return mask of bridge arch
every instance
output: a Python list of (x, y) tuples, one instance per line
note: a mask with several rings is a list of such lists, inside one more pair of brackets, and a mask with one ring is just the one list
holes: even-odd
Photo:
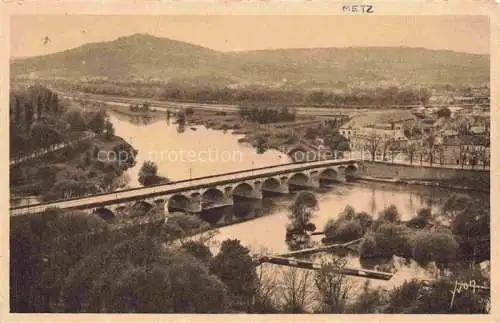
[(224, 193), (220, 190), (216, 188), (209, 188), (201, 194), (201, 197), (202, 203), (217, 203), (221, 202), (224, 198)]
[(246, 197), (252, 197), (254, 192), (254, 188), (251, 184), (244, 182), (235, 186), (232, 193), (233, 196)]
[(306, 186), (310, 179), (310, 177), (305, 174), (301, 172), (297, 173), (295, 173), (288, 179), (288, 183), (297, 185)]
[(166, 209), (167, 207), (168, 212), (183, 211), (190, 208), (189, 207), (191, 202), (190, 198), (182, 194), (175, 194), (170, 198), (166, 204)]
[(272, 178), (267, 178), (267, 179), (263, 181), (261, 188), (262, 190), (271, 191), (279, 191), (279, 189), (281, 186), (281, 184), (279, 180), (275, 178), (271, 177)]
[(92, 214), (95, 215), (96, 215), (105, 220), (111, 220), (115, 218), (115, 213), (108, 208), (104, 207), (102, 207), (94, 210), (93, 210)]
[(345, 169), (345, 173), (346, 179), (352, 179), (355, 175), (358, 169), (356, 165), (354, 164), (349, 164)]
[(319, 178), (321, 179), (332, 180), (336, 180), (338, 176), (338, 175), (337, 171), (333, 168), (326, 168), (319, 173)]

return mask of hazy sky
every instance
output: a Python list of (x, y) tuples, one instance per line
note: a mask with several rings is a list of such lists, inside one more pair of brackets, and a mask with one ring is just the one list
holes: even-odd
[[(463, 52), (478, 53), (489, 53), (490, 39), (489, 21), (487, 16), (251, 16), (210, 16), (202, 15), (182, 16), (176, 15), (170, 16), (138, 15), (128, 16), (80, 15), (22, 16), (11, 16), (11, 55), (15, 57), (36, 56), (76, 47), (85, 43), (114, 40), (119, 37), (139, 33), (147, 33), (157, 36), (179, 40), (223, 51), (280, 48), (334, 47), (357, 46), (398, 46), (421, 47), (432, 49), (446, 49)], [(48, 37), (50, 41), (44, 44), (44, 37)]]

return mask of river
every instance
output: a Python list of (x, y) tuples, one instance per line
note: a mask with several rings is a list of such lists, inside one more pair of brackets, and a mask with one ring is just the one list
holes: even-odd
[(147, 118), (140, 116), (130, 116), (108, 111), (111, 121), (114, 125), (116, 135), (120, 136), (138, 150), (136, 166), (127, 171), (130, 178), (129, 187), (139, 187), (138, 174), (144, 161), (153, 160), (158, 166), (158, 174), (173, 180), (179, 180), (200, 177), (241, 170), (287, 163), (292, 161), (287, 155), (275, 150), (269, 150), (259, 155), (251, 145), (237, 142), (244, 135), (234, 135), (218, 130), (212, 130), (198, 125), (194, 126), (186, 125), (183, 132), (179, 131), (178, 125), (174, 123), (175, 119), (157, 118)]
[[(271, 150), (259, 155), (252, 146), (237, 142), (241, 136), (218, 130), (207, 129), (203, 126), (195, 126), (193, 131), (188, 124), (183, 132), (179, 132), (176, 124), (172, 120), (158, 119), (149, 119), (120, 115), (115, 112), (108, 112), (115, 127), (117, 135), (122, 137), (140, 152), (136, 155), (137, 165), (128, 170), (131, 187), (139, 186), (137, 175), (142, 163), (147, 160), (153, 160), (158, 164), (159, 174), (174, 180), (178, 180), (277, 164), (290, 162), (289, 157), (277, 151)], [(405, 221), (412, 218), (421, 207), (429, 207), (436, 211), (440, 204), (455, 191), (431, 187), (376, 183), (351, 182), (337, 185), (329, 189), (318, 189), (314, 191), (319, 203), (319, 207), (313, 220), (318, 230), (322, 230), (328, 220), (335, 217), (348, 205), (352, 206), (357, 212), (364, 211), (374, 216), (393, 203)], [(229, 238), (238, 239), (255, 253), (264, 250), (268, 253), (279, 253), (289, 251), (285, 242), (285, 227), (288, 222), (288, 207), (293, 199), (292, 195), (277, 197), (265, 197), (260, 203), (237, 203), (232, 207), (202, 213), (202, 218), (216, 220), (222, 217), (255, 217), (255, 219), (219, 228), (219, 233), (215, 238), (219, 242)], [(374, 282), (379, 285), (388, 284), (392, 286), (400, 281), (417, 276), (428, 278), (428, 274), (413, 263), (402, 268), (390, 282)], [(210, 160), (202, 158), (201, 152), (209, 150), (215, 151), (215, 157)], [(359, 267), (359, 262), (356, 257), (349, 257), (349, 265)], [(198, 158), (187, 158), (187, 152), (193, 152)], [(488, 199), (487, 194), (478, 194), (477, 198)], [(222, 160), (223, 155), (237, 157)], [(217, 251), (216, 244), (212, 251)]]

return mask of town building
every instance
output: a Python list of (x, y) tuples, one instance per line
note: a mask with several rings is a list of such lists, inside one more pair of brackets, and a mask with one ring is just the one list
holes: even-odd
[(487, 165), (489, 165), (490, 153), (490, 146), (489, 137), (483, 136), (468, 135), (464, 136), (460, 136), (444, 137), (443, 146), (444, 164), (465, 165), (470, 165), (474, 164), (480, 166), (484, 165), (485, 160)]
[(373, 112), (356, 116), (339, 128), (340, 133), (348, 140), (351, 150), (356, 151), (366, 151), (374, 137), (380, 138), (380, 141), (390, 141), (394, 146), (403, 148), (408, 139), (404, 133), (404, 127), (414, 125), (416, 118), (411, 112), (404, 110), (392, 110), (394, 111)]

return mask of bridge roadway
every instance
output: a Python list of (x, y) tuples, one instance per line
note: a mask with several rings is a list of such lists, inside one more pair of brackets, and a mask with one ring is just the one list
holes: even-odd
[(346, 167), (359, 162), (359, 160), (351, 159), (338, 159), (299, 163), (291, 163), (229, 173), (185, 180), (155, 186), (135, 188), (131, 189), (93, 195), (30, 205), (19, 206), (10, 208), (11, 216), (36, 213), (40, 213), (49, 208), (72, 209), (87, 209), (103, 207), (108, 205), (112, 205), (172, 194), (180, 193), (184, 191), (207, 188), (226, 184), (267, 177), (303, 171), (328, 166)]

